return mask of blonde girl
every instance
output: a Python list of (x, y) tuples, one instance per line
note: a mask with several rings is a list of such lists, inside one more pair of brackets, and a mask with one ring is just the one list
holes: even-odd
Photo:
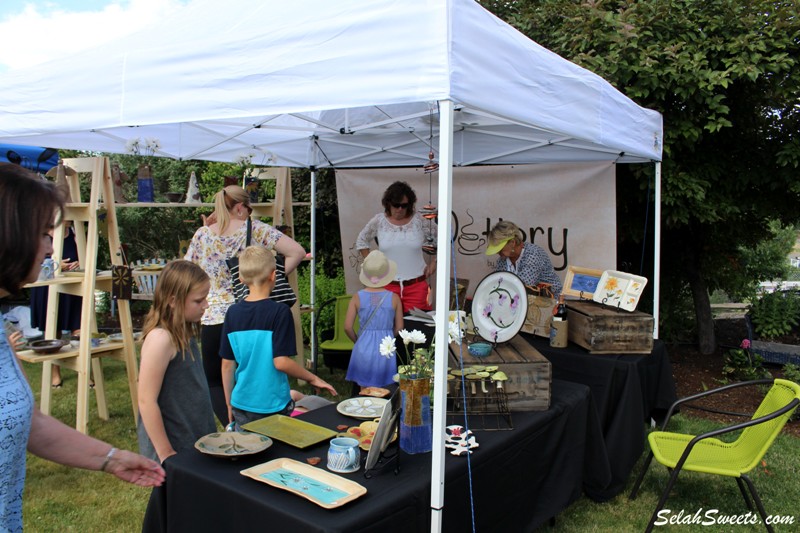
[(214, 432), (216, 428), (196, 337), (199, 333), (199, 322), (208, 306), (207, 297), (211, 283), (203, 269), (189, 261), (179, 260), (167, 264), (160, 276), (156, 286), (152, 308), (145, 319), (139, 378), (138, 395), (139, 412), (138, 433), (140, 454), (162, 461), (185, 448), (192, 447), (199, 437)]

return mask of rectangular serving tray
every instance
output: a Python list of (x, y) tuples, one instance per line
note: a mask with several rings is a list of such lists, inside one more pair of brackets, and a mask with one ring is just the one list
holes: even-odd
[(635, 311), (636, 307), (641, 296), (644, 288), (647, 283), (647, 278), (615, 270), (605, 270), (602, 275), (593, 296), (593, 300), (600, 304), (629, 311)]
[(241, 427), (245, 430), (261, 434), (301, 449), (305, 448), (336, 436), (336, 432), (321, 426), (283, 415), (271, 415), (271, 416), (245, 424)]
[(280, 458), (240, 471), (241, 474), (274, 487), (291, 492), (327, 509), (337, 508), (367, 493), (367, 489), (360, 484), (316, 467), (288, 458)]

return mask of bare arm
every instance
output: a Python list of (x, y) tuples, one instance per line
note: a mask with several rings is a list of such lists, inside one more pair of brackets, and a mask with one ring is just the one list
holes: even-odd
[(159, 458), (162, 462), (168, 457), (177, 453), (172, 446), (166, 433), (160, 408), (158, 404), (158, 399), (162, 386), (165, 373), (171, 359), (176, 356), (176, 351), (167, 332), (159, 328), (151, 331), (147, 336), (142, 346), (138, 391), (138, 404), (143, 424)]
[(107, 458), (112, 449), (111, 445), (83, 434), (53, 418), (43, 414), (38, 409), (34, 409), (30, 437), (27, 450), (38, 456), (64, 465), (92, 470), (101, 470), (105, 464), (104, 470), (125, 481), (144, 487), (160, 486), (166, 477), (164, 471), (156, 462), (134, 453), (123, 450), (114, 451), (106, 464)]
[(395, 311), (394, 328), (394, 333), (397, 337), (398, 332), (403, 329), (404, 325), (403, 316), (403, 309), (402, 302), (398, 295), (392, 292), (392, 304)]
[(346, 314), (344, 328), (346, 335), (355, 343), (357, 339), (354, 328), (355, 319), (357, 315), (359, 306), (359, 299), (357, 294), (351, 298)]
[(233, 422), (231, 399), (231, 395), (234, 384), (234, 374), (236, 367), (236, 361), (222, 358), (222, 379), (225, 397), (228, 413), (228, 423)]
[(284, 235), (279, 239), (275, 245), (275, 250), (285, 257), (285, 274), (287, 275), (296, 269), (305, 257), (306, 253), (305, 249), (298, 243), (289, 237)]
[(325, 389), (334, 396), (338, 396), (337, 391), (329, 384), (314, 374), (305, 369), (294, 361), (290, 356), (278, 356), (274, 358), (274, 364), (276, 369), (294, 378), (304, 380), (314, 387), (319, 393), (319, 389)]
[(379, 216), (385, 216), (381, 214), (372, 218), (361, 231), (357, 237), (355, 245), (364, 258), (369, 254), (371, 245), (374, 243), (377, 233)]

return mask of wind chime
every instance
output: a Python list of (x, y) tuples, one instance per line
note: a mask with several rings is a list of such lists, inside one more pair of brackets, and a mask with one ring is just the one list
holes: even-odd
[(437, 245), (432, 233), (432, 222), (437, 217), (438, 213), (437, 207), (432, 204), (432, 182), (433, 174), (438, 171), (439, 164), (433, 160), (435, 155), (432, 147), (433, 131), (433, 109), (431, 105), (429, 117), (429, 137), (428, 142), (429, 146), (428, 161), (423, 167), (424, 173), (428, 175), (429, 179), (429, 202), (420, 209), (420, 215), (424, 218), (428, 220), (429, 230), (425, 241), (422, 246), (422, 250), (429, 255), (435, 255), (437, 252)]

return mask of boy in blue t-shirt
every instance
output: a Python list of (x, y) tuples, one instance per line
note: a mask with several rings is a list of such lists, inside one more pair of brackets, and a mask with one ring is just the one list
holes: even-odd
[(241, 280), (249, 289), (249, 295), (242, 301), (231, 306), (225, 316), (220, 347), (223, 383), (228, 410), (229, 421), (242, 425), (275, 414), (290, 414), (294, 407), (287, 375), (304, 380), (317, 389), (327, 389), (334, 397), (338, 394), (332, 386), (295, 362), (291, 357), (296, 354), (293, 316), (289, 307), (268, 299), (275, 282), (275, 259), (272, 252), (260, 246), (249, 246), (239, 255), (239, 275)]

